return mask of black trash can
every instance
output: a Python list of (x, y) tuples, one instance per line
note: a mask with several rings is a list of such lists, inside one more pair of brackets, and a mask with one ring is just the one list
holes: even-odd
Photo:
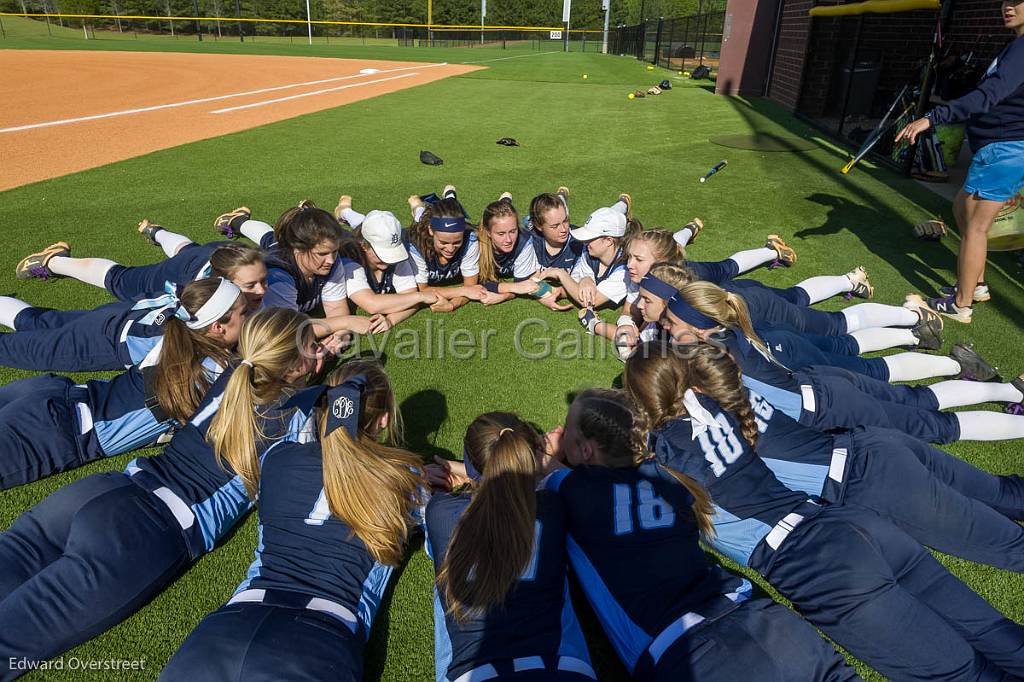
[(838, 115), (844, 111), (843, 100), (850, 91), (845, 110), (847, 116), (870, 115), (882, 68), (882, 56), (879, 50), (862, 50), (856, 55), (850, 54), (839, 66), (838, 72), (831, 95), (830, 109)]

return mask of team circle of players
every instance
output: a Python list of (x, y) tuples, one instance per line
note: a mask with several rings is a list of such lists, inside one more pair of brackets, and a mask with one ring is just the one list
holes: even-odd
[[(44, 372), (120, 371), (115, 377), (84, 382), (47, 372), (0, 387), (0, 489), (14, 487), (102, 458), (165, 442), (161, 451), (132, 460), (124, 471), (92, 474), (68, 484), (20, 515), (0, 537), (0, 679), (9, 679), (107, 630), (138, 610), (223, 539), (255, 506), (260, 526), (255, 559), (229, 602), (201, 620), (161, 673), (164, 680), (362, 679), (363, 648), (384, 594), (418, 527), (435, 567), (435, 670), (439, 681), (597, 679), (569, 594), (570, 570), (627, 672), (641, 680), (846, 680), (858, 675), (815, 629), (891, 680), (991, 680), (1024, 677), (1024, 631), (945, 569), (925, 547), (1015, 572), (1024, 567), (1024, 479), (982, 471), (935, 446), (955, 441), (1024, 439), (1024, 377), (1006, 381), (968, 344), (941, 355), (943, 319), (914, 294), (901, 305), (876, 304), (866, 270), (816, 275), (783, 290), (741, 276), (754, 268), (795, 264), (796, 254), (778, 235), (718, 262), (691, 260), (686, 250), (705, 226), (697, 219), (678, 230), (642, 229), (627, 193), (571, 225), (568, 188), (538, 195), (521, 215), (508, 193), (488, 205), (474, 224), (450, 185), (439, 195), (411, 196), (412, 222), (406, 229), (390, 211), (357, 212), (346, 195), (332, 214), (305, 200), (269, 226), (243, 207), (217, 217), (214, 227), (228, 240), (202, 244), (144, 219), (138, 230), (167, 256), (157, 264), (129, 267), (101, 257), (80, 257), (61, 241), (20, 261), (21, 279), (71, 278), (106, 289), (117, 301), (92, 310), (55, 310), (0, 296), (0, 365)], [(625, 363), (622, 389), (586, 389), (573, 398), (563, 426), (543, 434), (512, 412), (487, 412), (467, 426), (462, 461), (424, 463), (402, 447), (402, 423), (389, 378), (378, 361), (360, 358), (329, 367), (354, 334), (381, 333), (424, 308), (443, 314), (471, 302), (494, 306), (515, 297), (576, 315), (587, 332), (607, 339)], [(699, 540), (763, 577), (795, 610), (754, 592), (750, 581), (708, 559)], [(837, 296), (866, 299), (833, 313), (813, 304)], [(950, 408), (996, 402), (1006, 411)], [(899, 353), (867, 358), (861, 354), (892, 348)]]

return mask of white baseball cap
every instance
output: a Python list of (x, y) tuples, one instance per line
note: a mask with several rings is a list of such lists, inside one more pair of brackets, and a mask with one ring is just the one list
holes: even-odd
[(583, 243), (600, 237), (621, 237), (626, 233), (627, 221), (626, 216), (620, 212), (613, 209), (605, 207), (592, 212), (582, 227), (571, 230), (572, 237)]
[(390, 211), (372, 210), (366, 216), (360, 227), (360, 234), (371, 246), (378, 257), (387, 264), (399, 263), (407, 259), (409, 255), (402, 239), (402, 228), (397, 218)]

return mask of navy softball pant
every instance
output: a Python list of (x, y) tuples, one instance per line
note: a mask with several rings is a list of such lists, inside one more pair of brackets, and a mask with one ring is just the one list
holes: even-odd
[(888, 366), (882, 358), (863, 358), (859, 356), (857, 344), (853, 337), (846, 334), (838, 336), (805, 335), (769, 324), (761, 335), (779, 362), (791, 369), (800, 369), (813, 365), (822, 365), (840, 368), (884, 382), (888, 381), (890, 374)]
[(224, 682), (279, 682), (283, 680), (358, 682), (362, 680), (362, 644), (343, 622), (328, 614), (307, 609), (254, 603), (226, 604), (205, 617), (173, 656), (159, 677), (162, 682), (195, 682), (209, 680)]
[(91, 475), (67, 485), (19, 516), (5, 533), (0, 534), (0, 680), (15, 679), (22, 671), (10, 670), (10, 660), (45, 661), (109, 629), (142, 607), (191, 562), (184, 536), (170, 509), (158, 498), (121, 473), (111, 472)]
[(1024, 516), (1024, 483), (1019, 476), (996, 476), (981, 470), (945, 452), (898, 431), (864, 427), (851, 433), (853, 456), (847, 472), (844, 502), (874, 510), (922, 544), (951, 555), (1013, 571), (1024, 571), (1024, 528), (1012, 520)]
[(849, 429), (867, 425), (898, 430), (927, 442), (940, 443), (954, 442), (960, 438), (960, 427), (955, 413), (938, 412), (938, 404), (934, 394), (925, 387), (894, 385), (838, 368), (814, 365), (795, 372), (794, 377), (799, 383), (813, 387), (813, 405), (809, 405), (805, 395), (799, 422), (818, 430)]
[(732, 281), (731, 284), (737, 292), (744, 296), (752, 289), (758, 289), (764, 292), (772, 294), (793, 305), (804, 308), (810, 306), (810, 298), (807, 291), (797, 286), (786, 288), (781, 288), (771, 287), (753, 279), (745, 278), (737, 278)]
[(763, 541), (752, 556), (749, 565), (758, 571), (810, 621), (853, 655), (896, 682), (903, 680), (1009, 680), (1024, 675), (1024, 629), (1001, 614), (949, 572), (914, 539), (874, 513), (859, 507), (828, 505), (816, 516), (799, 523), (774, 551)]
[(634, 679), (656, 682), (698, 682), (702, 680), (755, 680), (762, 682), (835, 682), (861, 679), (839, 653), (811, 627), (787, 608), (766, 598), (757, 598), (745, 602), (720, 617), (703, 621), (675, 641), (661, 657), (653, 670), (649, 669), (650, 657), (646, 654), (635, 674)]
[(91, 310), (54, 310), (43, 308), (29, 308), (19, 312), (14, 321), (16, 331), (0, 335), (0, 365), (28, 370), (47, 371), (94, 371), (123, 369), (133, 363), (119, 341), (120, 330), (127, 322), (126, 314), (131, 308), (123, 303), (110, 303)]
[(87, 398), (87, 390), (76, 387), (69, 378), (46, 374), (8, 383), (0, 388), (0, 490), (31, 482), (58, 472), (71, 469), (103, 456), (91, 434), (79, 435), (77, 411), (74, 404)]
[(222, 241), (205, 244), (191, 243), (185, 246), (174, 256), (152, 264), (141, 266), (131, 266), (115, 265), (107, 273), (104, 284), (109, 293), (121, 301), (137, 301), (164, 290), (166, 281), (184, 285), (196, 279), (216, 248), (233, 242)]
[(848, 333), (847, 319), (841, 312), (829, 312), (796, 305), (764, 287), (736, 286), (736, 282), (749, 280), (736, 280), (727, 283), (723, 288), (738, 294), (745, 300), (754, 326), (761, 324), (786, 324), (799, 332), (827, 336), (836, 336)]

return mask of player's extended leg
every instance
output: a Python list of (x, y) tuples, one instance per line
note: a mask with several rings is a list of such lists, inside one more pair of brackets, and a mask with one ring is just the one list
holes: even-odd
[(0, 366), (39, 371), (111, 371), (125, 368), (126, 361), (118, 352), (116, 323), (124, 317), (128, 303), (111, 303), (89, 311), (49, 311), (33, 308), (20, 312), (15, 321), (17, 332), (0, 335)]
[(105, 631), (139, 609), (190, 563), (190, 556), (184, 537), (172, 512), (161, 500), (121, 474), (111, 474), (110, 489), (91, 498), (76, 510), (67, 530), (67, 539), (62, 556), (51, 562), (8, 594), (0, 604), (0, 677), (4, 677), (10, 662), (24, 658), (33, 661), (47, 660)]

